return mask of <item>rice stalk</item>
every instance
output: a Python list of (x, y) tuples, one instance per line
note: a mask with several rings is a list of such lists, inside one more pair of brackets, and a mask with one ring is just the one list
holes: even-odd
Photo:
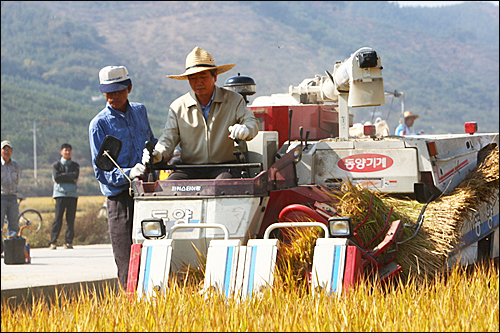
[(313, 261), (314, 247), (316, 243), (316, 239), (324, 234), (323, 230), (318, 227), (300, 227), (296, 228), (291, 228), (287, 229), (287, 234), (290, 240), (290, 244), (280, 242), (276, 262), (276, 279), (286, 287), (293, 289), (295, 287), (300, 290), (304, 290), (308, 288), (307, 273), (311, 270)]

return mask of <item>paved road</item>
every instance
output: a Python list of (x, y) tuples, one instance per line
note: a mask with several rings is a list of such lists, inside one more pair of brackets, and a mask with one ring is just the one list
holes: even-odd
[(110, 244), (98, 245), (74, 246), (74, 249), (66, 249), (59, 247), (55, 250), (45, 248), (31, 249), (31, 264), (6, 265), (1, 259), (1, 285), (2, 299), (12, 297), (27, 297), (31, 294), (40, 293), (49, 294), (54, 291), (55, 286), (70, 288), (84, 284), (97, 284), (105, 282), (116, 283), (117, 273), (111, 246)]

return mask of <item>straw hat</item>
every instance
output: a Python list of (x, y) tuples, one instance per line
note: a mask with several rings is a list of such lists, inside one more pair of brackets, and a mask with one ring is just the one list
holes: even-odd
[(420, 118), (419, 117), (419, 115), (413, 114), (412, 115), (411, 111), (405, 111), (404, 114), (404, 118), (408, 118), (412, 117), (416, 119)]
[[(412, 115), (411, 111), (404, 111), (404, 115), (403, 113), (404, 119), (410, 118), (417, 119), (419, 118), (419, 115), (413, 114)], [(399, 118), (399, 123), (401, 124), (403, 122), (403, 118)]]
[(184, 73), (179, 75), (168, 75), (166, 76), (173, 79), (182, 80), (188, 80), (188, 75), (194, 74), (203, 71), (207, 70), (216, 69), (218, 74), (226, 72), (233, 68), (236, 64), (230, 64), (218, 66), (215, 65), (215, 62), (211, 54), (197, 46), (187, 55), (186, 60), (186, 69)]

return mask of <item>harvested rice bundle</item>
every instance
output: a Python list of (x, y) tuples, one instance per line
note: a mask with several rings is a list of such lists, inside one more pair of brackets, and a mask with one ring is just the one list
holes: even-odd
[[(435, 249), (441, 247), (438, 241), (428, 235), (426, 228), (421, 229), (415, 235), (416, 227), (414, 221), (417, 221), (422, 205), (416, 201), (399, 200), (388, 197), (379, 192), (374, 192), (364, 187), (345, 181), (342, 187), (341, 192), (335, 200), (335, 207), (341, 216), (351, 216), (354, 227), (358, 227), (359, 243), (369, 249), (373, 249), (383, 240), (391, 222), (400, 219), (409, 227), (405, 227), (402, 238), (403, 243), (397, 246), (398, 250), (395, 261), (403, 267), (403, 277), (407, 277), (414, 271), (417, 279), (427, 276), (432, 277), (436, 271), (443, 267), (443, 258), (436, 255)], [(297, 228), (290, 230), (290, 244), (280, 243), (280, 248), (277, 259), (277, 276), (287, 287), (294, 287), (305, 286), (305, 273), (312, 268), (312, 261), (316, 239), (324, 236), (321, 228)], [(454, 233), (446, 230), (446, 233), (452, 234)]]
[[(416, 280), (432, 277), (443, 265), (443, 258), (436, 255), (436, 250), (442, 247), (439, 240), (429, 236), (429, 231), (426, 224), (418, 230), (418, 220), (423, 204), (410, 200), (400, 200), (388, 197), (383, 194), (345, 181), (343, 188), (344, 194), (336, 208), (341, 215), (351, 217), (356, 228), (362, 223), (357, 232), (362, 240), (362, 244), (368, 249), (373, 249), (382, 241), (392, 221), (401, 220), (405, 226), (400, 243), (396, 245), (397, 249), (395, 262), (402, 266), (403, 270), (402, 276), (403, 280), (414, 274)], [(441, 232), (449, 234), (446, 226)]]
[[(427, 210), (428, 217), (426, 224), (431, 226), (435, 225), (435, 231), (430, 235), (436, 239), (442, 238), (440, 243), (447, 243), (443, 248), (453, 248), (460, 240), (464, 222), (471, 219), (478, 209), (481, 204), (488, 203), (493, 205), (498, 198), (499, 174), (499, 153), (498, 146), (484, 151), (481, 155), (485, 155), (484, 160), (480, 155), (478, 158), (478, 167), (469, 174), (461, 183), (461, 184), (447, 195), (441, 197), (431, 204)], [(438, 233), (445, 225), (454, 231), (451, 235), (442, 236)], [(443, 257), (447, 259), (447, 251)]]
[[(445, 263), (449, 254), (461, 237), (461, 229), (464, 220), (470, 218), (480, 204), (496, 200), (498, 192), (498, 147), (492, 147), (485, 155), (484, 162), (480, 156), (478, 167), (469, 174), (460, 185), (449, 194), (440, 197), (426, 207), (421, 227), (416, 235), (414, 231), (418, 228), (418, 218), (425, 205), (412, 200), (400, 200), (388, 197), (379, 192), (374, 192), (366, 188), (356, 186), (349, 182), (343, 184), (343, 195), (336, 207), (341, 215), (352, 217), (355, 226), (368, 217), (367, 222), (358, 230), (364, 244), (382, 230), (388, 213), (393, 208), (390, 221), (401, 219), (406, 225), (402, 240), (398, 247), (396, 262), (402, 266), (404, 271), (403, 277), (413, 276), (417, 282), (421, 282), (434, 276), (445, 268)], [(370, 200), (372, 200), (372, 206), (370, 212)], [(377, 241), (370, 249), (377, 245)]]

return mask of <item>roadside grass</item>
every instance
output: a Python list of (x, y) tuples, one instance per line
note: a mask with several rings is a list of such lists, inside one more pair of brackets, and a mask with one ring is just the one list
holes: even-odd
[[(106, 218), (99, 217), (99, 210), (105, 201), (105, 196), (80, 196), (78, 199), (76, 216), (75, 221), (75, 232), (74, 245), (105, 244), (110, 243)], [(55, 216), (55, 200), (51, 197), (28, 197), (20, 203), (19, 212), (29, 208), (35, 209), (41, 213), (42, 219), (42, 227), (37, 233), (28, 228), (24, 230), (21, 235), (26, 238), (26, 242), (30, 244), (30, 248), (34, 248), (47, 247), (50, 240), (51, 229), (53, 220)], [(64, 241), (64, 235), (66, 227), (66, 217), (64, 214), (62, 227), (58, 240), (58, 245), (61, 246)], [(1, 236), (5, 238), (7, 225), (5, 224)]]

